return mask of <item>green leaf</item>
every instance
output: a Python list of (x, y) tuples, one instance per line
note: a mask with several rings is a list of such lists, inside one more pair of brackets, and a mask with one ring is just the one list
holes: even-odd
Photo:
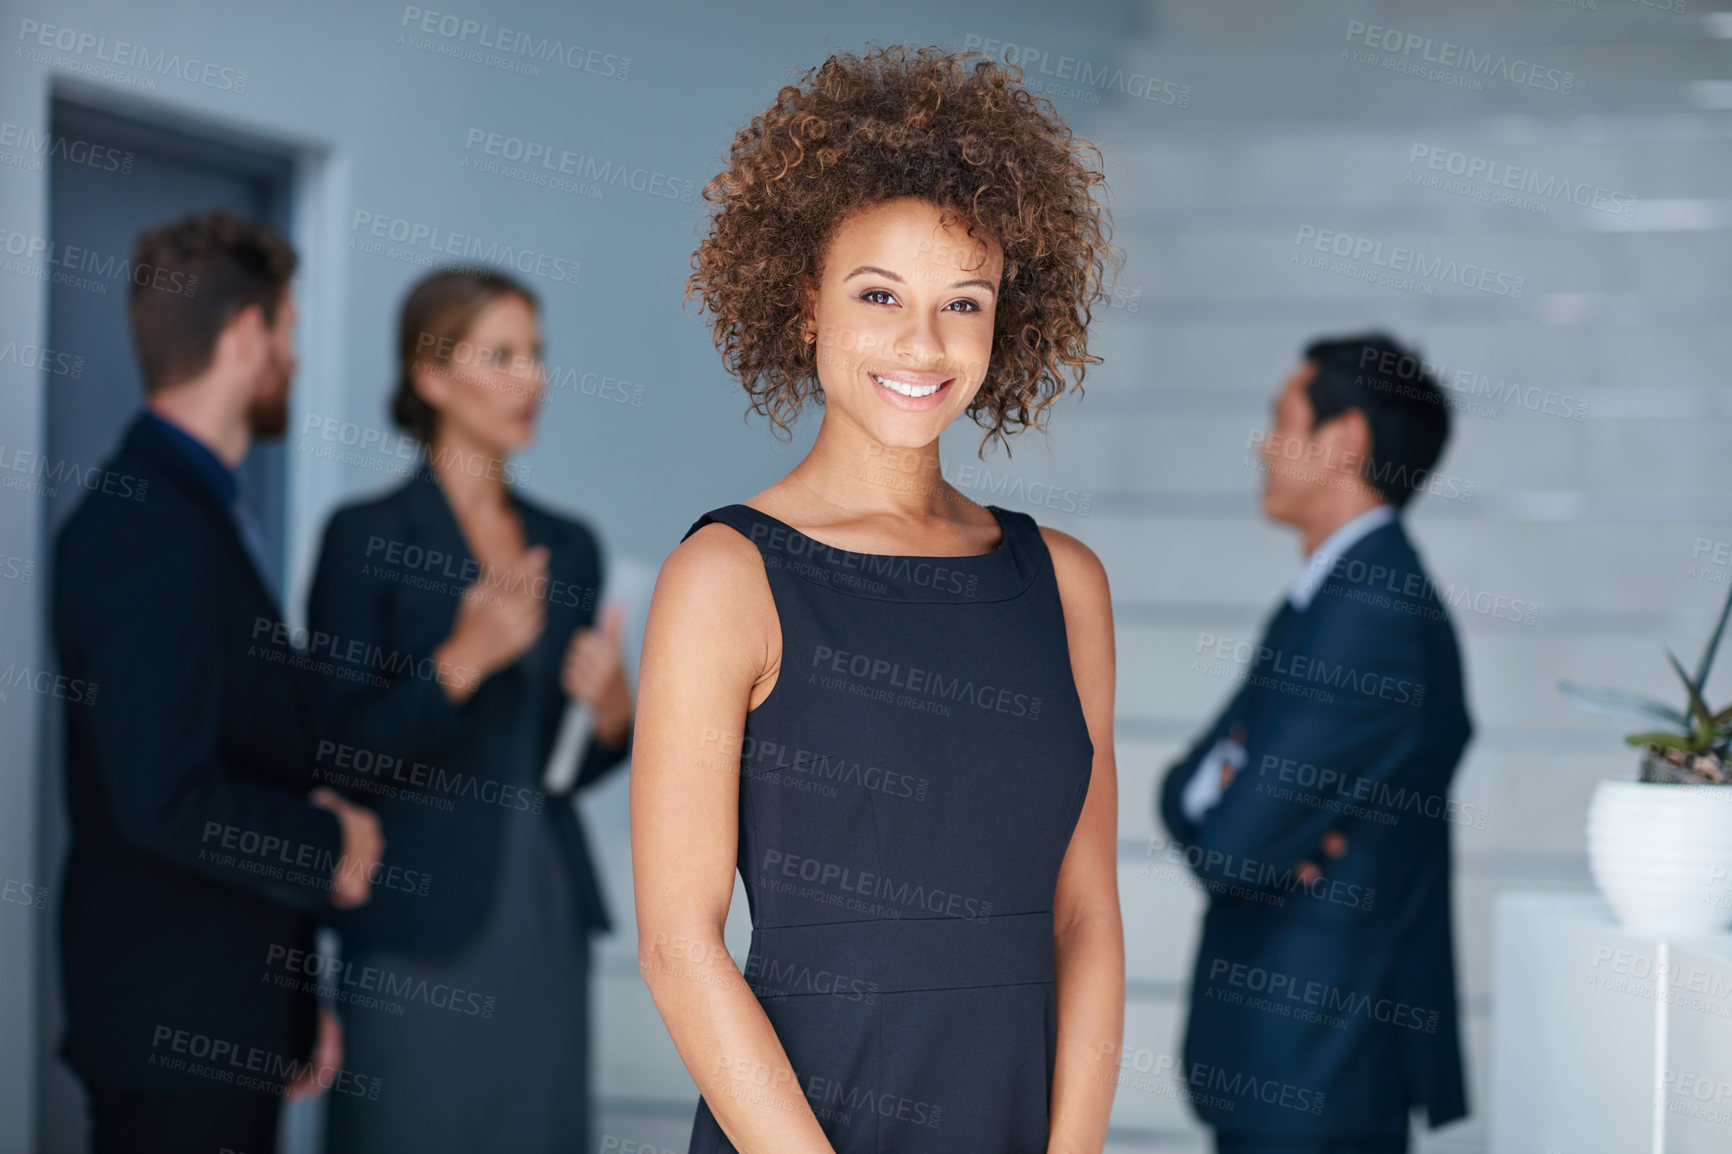
[(1627, 735), (1624, 740), (1631, 746), (1642, 748), (1651, 746), (1688, 752), (1697, 752), (1694, 735), (1683, 735), (1667, 732), (1646, 732)]
[(1667, 659), (1684, 683), (1689, 695), (1689, 705), (1691, 713), (1699, 720), (1692, 728), (1697, 734), (1702, 735), (1711, 732), (1713, 715), (1702, 699), (1697, 687), (1691, 680), (1676, 657), (1668, 647), (1666, 651)]
[(1675, 727), (1687, 733), (1692, 727), (1686, 716), (1668, 705), (1628, 691), (1583, 685), (1566, 680), (1558, 682), (1558, 689), (1576, 706), (1585, 711), (1630, 724), (1650, 725), (1659, 723)]
[(1715, 629), (1700, 660), (1696, 674), (1695, 685), (1698, 693), (1704, 692), (1709, 671), (1728, 621), (1728, 615), (1732, 613), (1732, 586), (1729, 586), (1728, 595)]

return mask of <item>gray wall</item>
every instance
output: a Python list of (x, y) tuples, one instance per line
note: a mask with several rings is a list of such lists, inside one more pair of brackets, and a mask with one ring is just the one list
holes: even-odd
[[(1502, 889), (1586, 887), (1581, 824), (1593, 782), (1631, 769), (1614, 729), (1573, 713), (1552, 688), (1559, 675), (1673, 694), (1660, 645), (1693, 653), (1727, 577), (1691, 571), (1699, 542), (1732, 542), (1726, 439), (1732, 148), (1732, 16), (1693, 1), (1684, 14), (1629, 0), (1330, 3), (965, 4), (477, 5), (463, 14), (631, 59), (625, 78), (546, 64), (533, 76), (437, 53), (454, 42), (405, 27), (403, 5), (175, 3), (147, 16), (118, 0), (4, 4), (0, 120), (45, 131), (51, 83), (86, 99), (274, 140), (298, 153), (303, 364), (289, 446), (291, 615), (298, 617), (316, 532), (336, 502), (390, 483), (385, 456), (341, 466), (317, 455), (323, 421), (383, 432), (393, 316), (419, 265), (362, 248), (361, 212), (583, 263), (575, 285), (539, 279), (550, 360), (573, 387), (556, 392), (528, 464), (527, 488), (592, 520), (613, 556), (655, 566), (700, 511), (753, 493), (796, 462), (813, 424), (788, 448), (750, 422), (699, 321), (679, 300), (703, 206), (606, 185), (597, 199), (466, 168), (470, 134), (496, 132), (702, 187), (738, 126), (827, 51), (896, 40), (1027, 45), (1032, 71), (1067, 57), (1163, 81), (1154, 101), (1063, 84), (1056, 105), (1106, 152), (1125, 270), (1121, 294), (1098, 324), (1099, 367), (1082, 402), (1060, 405), (1050, 439), (1030, 438), (972, 496), (1031, 511), (1092, 545), (1109, 567), (1119, 625), (1122, 880), (1132, 979), (1126, 1045), (1174, 1055), (1200, 900), (1150, 853), (1152, 781), (1231, 686), (1192, 668), (1203, 635), (1247, 637), (1299, 562), (1294, 539), (1257, 521), (1246, 442), (1264, 423), (1269, 393), (1312, 333), (1381, 323), (1420, 345), (1463, 385), (1444, 492), (1421, 498), (1411, 523), (1437, 580), (1470, 591), (1458, 612), (1478, 733), (1457, 793), (1486, 812), (1485, 829), (1458, 829), (1458, 928), (1475, 1118), (1425, 1139), (1422, 1149), (1481, 1149), (1486, 1105), (1490, 899)], [(602, 950), (597, 1048), (605, 1134), (682, 1150), (694, 1095), (635, 972), (623, 781), (586, 803), (621, 928)], [(7, 904), (0, 922), (0, 1151), (28, 1150), (36, 1080), (37, 959), (52, 916)], [(37, 830), (59, 800), (37, 766), (39, 701), (0, 701), (0, 876), (51, 883), (59, 863), (40, 860)], [(1521, 297), (1434, 283), (1430, 295), (1304, 264), (1315, 230), (1327, 230), (1489, 267)], [(1397, 71), (1408, 57), (1349, 39), (1355, 21), (1454, 42), (1571, 75), (1568, 93), (1488, 79), (1481, 90)], [(121, 67), (94, 77), (95, 51), (20, 50), (29, 20), (244, 71), (244, 92)], [(1432, 157), (1530, 167), (1540, 180), (1602, 190), (1600, 210), (1531, 194), (1524, 208), (1428, 185)], [(1119, 1091), (1115, 1150), (1200, 1148), (1183, 1104), (1158, 1088)], [(41, 446), (45, 375), (0, 361), (0, 441), (9, 453)], [(0, 579), (0, 663), (43, 664), (42, 584)], [(0, 272), (0, 341), (42, 342), (47, 292), (39, 279)], [(47, 202), (41, 173), (0, 167), (0, 228), (42, 236)], [(0, 551), (29, 560), (45, 554), (37, 499), (0, 491)], [(1025, 495), (1036, 480), (1087, 498), (1086, 516), (1034, 505)], [(584, 395), (588, 372), (629, 382), (641, 405)], [(970, 463), (978, 438), (965, 426), (946, 438), (947, 466)], [(1472, 609), (1501, 597), (1535, 606), (1531, 624)], [(743, 956), (743, 907), (729, 938)]]

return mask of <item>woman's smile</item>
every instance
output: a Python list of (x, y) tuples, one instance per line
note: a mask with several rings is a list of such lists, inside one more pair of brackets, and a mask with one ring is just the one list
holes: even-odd
[(898, 408), (911, 411), (926, 411), (941, 404), (948, 388), (955, 379), (940, 374), (916, 372), (909, 370), (897, 370), (880, 374), (868, 371), (867, 376), (874, 382), (880, 395)]

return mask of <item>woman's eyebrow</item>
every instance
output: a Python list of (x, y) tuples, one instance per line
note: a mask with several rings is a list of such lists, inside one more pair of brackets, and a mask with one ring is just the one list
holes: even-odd
[[(873, 266), (860, 266), (843, 278), (844, 283), (858, 276), (869, 273), (878, 275), (897, 283), (905, 283), (904, 278), (889, 270)], [(952, 282), (951, 287), (979, 287), (996, 294), (996, 286), (987, 280), (975, 278)]]
[(905, 283), (901, 276), (889, 270), (873, 266), (863, 266), (858, 267), (843, 278), (845, 282), (863, 274), (871, 273), (879, 275), (898, 283)]

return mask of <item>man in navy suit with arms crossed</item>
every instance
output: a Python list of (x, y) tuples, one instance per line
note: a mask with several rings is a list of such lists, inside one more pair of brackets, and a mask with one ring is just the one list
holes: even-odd
[(1465, 1116), (1452, 944), (1449, 825), (1460, 817), (1447, 789), (1471, 733), (1455, 632), (1398, 515), (1416, 492), (1446, 493), (1453, 483), (1431, 473), (1449, 433), (1446, 399), (1419, 361), (1380, 333), (1312, 343), (1276, 399), (1273, 427), (1261, 439), (1264, 514), (1301, 531), (1307, 561), (1247, 662), (1242, 687), (1207, 731), (1165, 777), (1159, 797), (1160, 816), (1210, 897), (1193, 975), (1182, 1072), (1195, 1109), (1215, 1130), (1219, 1154), (1403, 1154), (1408, 1148), (1408, 1110), (1423, 1103), (1432, 1128)]

